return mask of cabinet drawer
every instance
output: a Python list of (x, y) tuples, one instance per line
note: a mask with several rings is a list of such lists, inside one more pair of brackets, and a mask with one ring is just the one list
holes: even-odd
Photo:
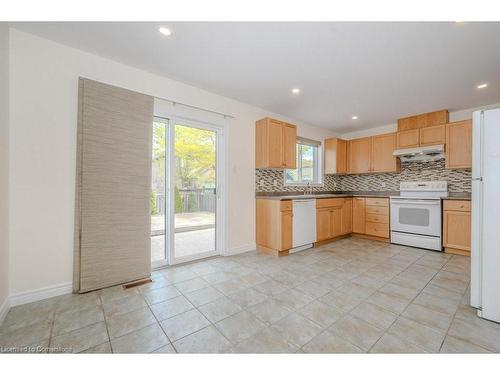
[(316, 199), (316, 208), (320, 208), (333, 207), (343, 206), (344, 202), (344, 198), (331, 198), (327, 199)]
[(366, 222), (378, 223), (387, 224), (389, 223), (389, 217), (385, 215), (369, 214), (367, 214), (366, 217)]
[(375, 206), (368, 206), (367, 204), (366, 209), (366, 215), (372, 215), (370, 214), (379, 215), (383, 215), (388, 216), (389, 214), (389, 207)]
[(280, 204), (280, 211), (291, 211), (292, 209), (292, 201), (281, 201)]
[(447, 211), (465, 211), (470, 212), (471, 210), (471, 201), (453, 200), (445, 200), (444, 203), (444, 210)]
[(369, 235), (386, 238), (390, 237), (389, 236), (389, 225), (386, 223), (380, 223), (366, 222), (365, 232), (368, 236)]
[(389, 205), (389, 200), (386, 198), (366, 198), (366, 205), (369, 206), (377, 206), (388, 207)]

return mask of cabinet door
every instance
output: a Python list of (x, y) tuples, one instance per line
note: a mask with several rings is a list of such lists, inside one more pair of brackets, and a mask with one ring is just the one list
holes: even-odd
[(283, 139), (282, 143), (283, 151), (283, 163), (282, 167), (290, 169), (296, 168), (296, 126), (288, 124), (283, 124)]
[(336, 237), (342, 235), (342, 217), (343, 211), (342, 206), (338, 207), (333, 207), (331, 210), (331, 234), (330, 232), (331, 237)]
[(337, 156), (336, 160), (337, 164), (337, 173), (347, 173), (348, 169), (347, 168), (347, 163), (348, 165), (347, 158), (348, 158), (347, 147), (348, 141), (344, 140), (338, 139), (337, 148)]
[(292, 211), (281, 212), (281, 250), (286, 250), (292, 248), (292, 222), (293, 218)]
[(453, 123), (446, 124), (446, 159), (445, 164), (448, 169), (458, 168), (472, 168), (472, 120), (467, 120)]
[(371, 164), (373, 172), (394, 172), (399, 171), (400, 167), (400, 160), (392, 155), (396, 145), (396, 133), (390, 133), (372, 137), (372, 146), (371, 150), (372, 160)]
[(344, 204), (342, 208), (342, 234), (348, 234), (352, 232), (352, 224), (353, 224), (352, 220), (353, 200), (350, 198), (346, 198)]
[(268, 123), (267, 141), (268, 147), (268, 167), (281, 168), (283, 167), (283, 123), (269, 118)]
[(370, 172), (370, 153), (371, 141), (370, 137), (365, 137), (367, 138), (362, 138), (350, 140), (349, 143), (350, 151), (349, 149), (350, 159), (350, 173), (363, 173)]
[(462, 211), (444, 211), (443, 222), (444, 235), (443, 238), (443, 246), (461, 250), (470, 251), (471, 247), (471, 213)]
[(316, 214), (317, 241), (320, 241), (328, 239), (331, 237), (331, 228), (332, 226), (331, 221), (331, 217), (330, 208), (326, 208), (322, 209), (317, 209)]
[(419, 135), (420, 142), (420, 146), (424, 146), (440, 144), (445, 144), (445, 139), (446, 129), (445, 125), (438, 125), (436, 126), (432, 126), (419, 129), (420, 134)]
[(419, 129), (410, 129), (412, 130), (398, 131), (397, 134), (397, 148), (410, 148), (419, 147)]
[(365, 198), (353, 198), (353, 218), (352, 220), (353, 224), (352, 231), (355, 233), (365, 234)]

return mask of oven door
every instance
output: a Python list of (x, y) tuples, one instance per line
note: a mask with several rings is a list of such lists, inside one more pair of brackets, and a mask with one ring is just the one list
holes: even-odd
[(415, 199), (391, 198), (391, 214), (390, 219), (391, 227), (391, 231), (419, 234), (431, 236), (441, 236), (441, 199)]

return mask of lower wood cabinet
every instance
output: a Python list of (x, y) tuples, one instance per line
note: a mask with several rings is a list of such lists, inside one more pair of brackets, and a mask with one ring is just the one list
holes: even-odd
[(389, 239), (389, 198), (369, 198), (355, 197), (353, 200), (353, 233), (363, 234), (384, 239)]
[(316, 199), (316, 214), (317, 242), (328, 240), (343, 235), (348, 234), (352, 232), (352, 198), (334, 198), (330, 199)]
[(352, 219), (353, 199), (351, 198), (345, 198), (343, 207), (342, 208), (342, 215), (341, 234), (343, 235), (347, 234), (352, 233), (353, 223)]
[(353, 233), (365, 234), (365, 198), (355, 197), (353, 200), (353, 217), (352, 221), (353, 225)]
[(286, 255), (292, 246), (293, 216), (292, 205), (292, 201), (284, 201), (268, 199), (256, 199), (256, 241), (258, 249), (277, 255)]
[(445, 200), (443, 207), (443, 245), (446, 253), (450, 253), (462, 255), (470, 256), (471, 246), (471, 201)]

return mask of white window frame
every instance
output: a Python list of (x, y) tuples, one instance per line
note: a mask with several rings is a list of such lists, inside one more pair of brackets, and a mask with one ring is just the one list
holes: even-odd
[[(324, 186), (323, 162), (322, 143), (317, 141), (310, 140), (303, 138), (298, 137), (297, 145), (301, 144), (305, 145), (309, 145), (315, 147), (313, 157), (313, 162), (314, 166), (313, 173), (313, 182), (306, 181), (302, 181), (302, 167), (301, 165), (302, 159), (298, 153), (297, 155), (297, 168), (298, 172), (299, 180), (298, 182), (288, 182), (286, 178), (286, 173), (288, 169), (283, 170), (283, 176), (284, 186)], [(299, 153), (299, 150), (296, 151)]]

